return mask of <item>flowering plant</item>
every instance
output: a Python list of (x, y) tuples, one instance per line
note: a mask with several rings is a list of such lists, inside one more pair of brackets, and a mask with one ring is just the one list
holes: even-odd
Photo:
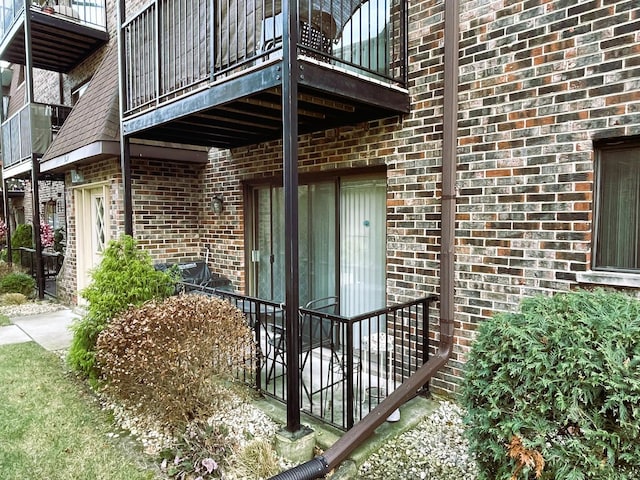
[(54, 234), (53, 227), (47, 223), (40, 223), (40, 232), (41, 244), (43, 248), (52, 247), (54, 243)]
[(0, 239), (6, 237), (7, 230), (7, 226), (5, 222), (5, 221), (0, 219)]

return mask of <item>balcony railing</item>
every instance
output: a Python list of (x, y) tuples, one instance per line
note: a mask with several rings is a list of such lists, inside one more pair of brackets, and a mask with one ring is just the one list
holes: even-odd
[(30, 159), (32, 154), (43, 154), (51, 143), (55, 135), (62, 125), (71, 111), (71, 107), (65, 106), (36, 103), (32, 103), (25, 106), (2, 124), (2, 153), (3, 167), (7, 168), (21, 163)]
[[(300, 334), (300, 387), (302, 412), (343, 430), (349, 429), (406, 380), (429, 358), (429, 306), (438, 297), (432, 296), (351, 317), (303, 308), (299, 308)], [(228, 300), (245, 313), (249, 324), (254, 329), (256, 341), (260, 351), (259, 361), (247, 360), (257, 366), (254, 374), (244, 377), (264, 394), (286, 403), (286, 378), (287, 374), (285, 334), (286, 322), (284, 309), (281, 304), (205, 287), (196, 287), (201, 293), (217, 295)]]
[(48, 1), (46, 7), (41, 6), (38, 2), (32, 2), (28, 0), (0, 0), (0, 38), (3, 38), (10, 29), (16, 20), (24, 11), (25, 3), (29, 6), (32, 11), (42, 12), (52, 16), (87, 26), (104, 30), (106, 29), (106, 4), (105, 0), (70, 0)]
[[(281, 55), (283, 24), (280, 0), (154, 0), (141, 13), (123, 24), (123, 36), (125, 47), (125, 115), (144, 110), (207, 84), (247, 69), (257, 67)], [(396, 84), (404, 83), (405, 67), (404, 39), (406, 34), (406, 14), (403, 0), (340, 0), (299, 0), (299, 25), (298, 54), (356, 73)]]

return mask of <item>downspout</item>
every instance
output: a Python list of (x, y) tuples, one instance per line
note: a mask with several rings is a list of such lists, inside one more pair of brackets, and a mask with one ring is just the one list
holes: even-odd
[(457, 141), (458, 91), (459, 76), (458, 71), (459, 39), (459, 0), (445, 0), (445, 5), (443, 135), (441, 220), (440, 297), (440, 318), (439, 347), (436, 354), (397, 389), (386, 398), (363, 419), (345, 434), (321, 456), (316, 457), (310, 461), (274, 476), (271, 480), (309, 480), (323, 477), (347, 458), (350, 453), (372, 435), (377, 427), (384, 423), (389, 415), (417, 393), (448, 361), (452, 352), (454, 327), (454, 271), (455, 230)]

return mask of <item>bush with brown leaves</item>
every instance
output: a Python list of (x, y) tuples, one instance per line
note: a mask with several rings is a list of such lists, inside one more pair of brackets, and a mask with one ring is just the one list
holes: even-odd
[(154, 416), (171, 427), (181, 427), (194, 418), (203, 418), (225, 402), (228, 389), (227, 383), (237, 372), (239, 368), (249, 368), (256, 363), (252, 357), (256, 351), (252, 333), (241, 311), (222, 299), (197, 295), (179, 295), (160, 301), (153, 301), (136, 308), (131, 308), (118, 316), (100, 333), (97, 343), (97, 361), (104, 377), (106, 392), (140, 414)]

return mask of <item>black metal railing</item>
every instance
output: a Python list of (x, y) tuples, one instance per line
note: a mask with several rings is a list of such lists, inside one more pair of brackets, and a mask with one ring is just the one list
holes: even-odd
[[(155, 0), (133, 18), (123, 22), (122, 30), (125, 52), (125, 114), (132, 114), (186, 93), (208, 83), (277, 57), (282, 47), (283, 17), (281, 11), (281, 0)], [(357, 73), (399, 84), (404, 84), (406, 60), (405, 56), (406, 16), (404, 2), (400, 0), (344, 0), (337, 2), (326, 0), (299, 0), (299, 53)]]
[(3, 167), (6, 168), (30, 159), (32, 154), (43, 154), (50, 144), (71, 111), (71, 107), (66, 106), (36, 103), (31, 103), (26, 105), (8, 119), (2, 123), (2, 153)]
[[(349, 429), (428, 360), (429, 352), (429, 307), (438, 297), (431, 296), (351, 317), (305, 308), (299, 308), (300, 334), (300, 377), (301, 407), (303, 412), (323, 422), (343, 430)], [(285, 332), (286, 322), (284, 305), (227, 291), (189, 285), (189, 289), (225, 298), (245, 313), (249, 325), (253, 328), (259, 352), (256, 362), (255, 374), (248, 376), (243, 372), (243, 379), (266, 395), (286, 403), (286, 378), (287, 374)]]
[(55, 16), (66, 20), (102, 30), (106, 30), (106, 4), (105, 0), (72, 0), (69, 2), (50, 1), (41, 3), (28, 0), (0, 0), (0, 39), (4, 38), (5, 34), (9, 31), (18, 17), (23, 14), (25, 7), (25, 3), (30, 6), (31, 11), (39, 11), (45, 14)]

